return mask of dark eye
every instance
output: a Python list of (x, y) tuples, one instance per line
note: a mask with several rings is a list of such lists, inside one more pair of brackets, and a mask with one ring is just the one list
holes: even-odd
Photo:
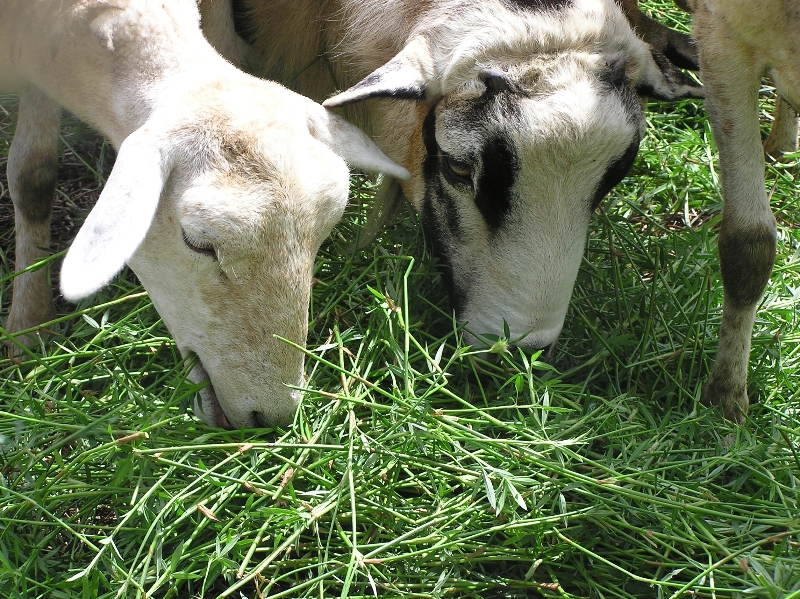
[(182, 237), (183, 241), (188, 248), (195, 252), (209, 257), (217, 261), (217, 256), (216, 251), (212, 244), (205, 242), (199, 242), (190, 237), (182, 228)]
[(444, 174), (449, 179), (455, 183), (468, 184), (472, 184), (472, 167), (467, 163), (457, 159), (443, 152), (440, 152), (439, 161)]

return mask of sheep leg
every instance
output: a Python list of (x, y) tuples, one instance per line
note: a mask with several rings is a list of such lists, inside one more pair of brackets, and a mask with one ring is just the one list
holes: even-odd
[(776, 102), (773, 122), (771, 127), (769, 136), (764, 143), (764, 149), (765, 153), (779, 161), (783, 152), (796, 152), (798, 148), (798, 117), (794, 110), (786, 101), (779, 97)]
[[(15, 208), (16, 244), (16, 272), (22, 271), (49, 255), (51, 213), (54, 200), (57, 171), (60, 107), (36, 88), (30, 87), (20, 94), (19, 114), (16, 130), (9, 152), (7, 171), (10, 194)], [(12, 303), (5, 329), (13, 333), (35, 327), (56, 317), (47, 269), (42, 269), (17, 275), (13, 283)], [(18, 340), (28, 345), (34, 342), (34, 337), (27, 336)]]
[(721, 178), (724, 199), (723, 218), (718, 244), (724, 292), (723, 312), (718, 354), (709, 380), (702, 394), (703, 402), (720, 405), (726, 418), (742, 423), (749, 408), (746, 386), (751, 337), (757, 306), (768, 282), (775, 257), (776, 239), (776, 223), (770, 208), (764, 181), (764, 163), (758, 119), (758, 94), (760, 74), (731, 34), (704, 9), (695, 13), (694, 34), (700, 49), (701, 74), (706, 90), (706, 106), (719, 150)]
[[(639, 7), (639, 0), (617, 0), (631, 25), (639, 37), (663, 54), (669, 61), (679, 68), (694, 70), (698, 70), (697, 50), (693, 41), (690, 36), (677, 32), (652, 19), (642, 12)], [(676, 4), (685, 10), (689, 7), (676, 0)]]

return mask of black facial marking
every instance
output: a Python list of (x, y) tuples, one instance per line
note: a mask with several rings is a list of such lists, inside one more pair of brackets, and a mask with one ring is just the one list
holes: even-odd
[(599, 184), (591, 201), (591, 211), (594, 211), (609, 191), (623, 179), (632, 166), (639, 149), (640, 140), (637, 136), (623, 154), (614, 160), (608, 167), (602, 179)]
[(618, 89), (624, 86), (627, 82), (626, 75), (627, 60), (623, 55), (617, 55), (608, 60), (606, 67), (599, 75), (599, 79), (614, 88)]
[[(637, 130), (643, 118), (643, 109), (634, 89), (625, 77), (621, 79), (614, 71), (624, 70), (624, 58), (622, 66), (612, 59), (609, 63), (607, 71), (600, 74), (599, 79), (609, 86), (611, 93), (615, 94), (622, 103), (627, 116), (627, 121), (631, 124), (633, 129)], [(634, 163), (642, 137), (637, 133), (628, 148), (618, 157), (609, 164), (591, 199), (590, 207), (591, 211), (595, 210), (610, 190), (624, 178)]]
[(496, 119), (496, 115), (502, 115), (501, 121), (515, 121), (520, 114), (520, 96), (525, 97), (529, 94), (514, 81), (507, 78), (508, 88), (507, 92), (499, 93), (494, 93), (489, 89), (479, 97), (473, 99), (460, 109), (460, 127), (466, 130), (472, 129), (477, 130), (483, 129), (488, 120)]
[(617, 60), (612, 59), (607, 63), (607, 68), (598, 74), (598, 79), (610, 88), (611, 92), (616, 94), (621, 101), (628, 116), (628, 122), (636, 126), (643, 119), (643, 109), (639, 98), (637, 94), (638, 89), (635, 90), (625, 75), (626, 61), (623, 57)]
[(478, 182), (475, 203), (490, 229), (496, 230), (501, 226), (511, 207), (512, 199), (512, 189), (517, 177), (519, 169), (519, 163), (510, 143), (502, 136), (488, 138), (482, 152), (482, 171)]
[[(450, 298), (452, 306), (458, 315), (462, 312), (466, 304), (464, 291), (453, 279), (450, 257), (446, 240), (460, 237), (461, 231), (460, 218), (457, 207), (443, 187), (440, 176), (439, 155), (440, 150), (436, 141), (436, 119), (435, 108), (430, 110), (423, 123), (423, 139), (427, 154), (423, 164), (423, 172), (425, 183), (425, 193), (421, 218), (426, 240), (439, 260), (439, 269)], [(443, 212), (447, 215), (444, 224), (439, 216)], [(437, 212), (434, 203), (444, 203)]]
[[(426, 202), (432, 197), (437, 197), (440, 208), (438, 214), (445, 214), (447, 229), (450, 237), (455, 238), (461, 237), (463, 233), (460, 216), (457, 205), (447, 190), (443, 188), (440, 177), (440, 149), (436, 140), (436, 117), (434, 108), (428, 113), (423, 124), (423, 139), (426, 150), (426, 156), (423, 166), (423, 172), (426, 183)], [(441, 227), (440, 219), (436, 219), (439, 227)], [(439, 256), (444, 259), (444, 253)], [(436, 210), (431, 214), (437, 214)]]

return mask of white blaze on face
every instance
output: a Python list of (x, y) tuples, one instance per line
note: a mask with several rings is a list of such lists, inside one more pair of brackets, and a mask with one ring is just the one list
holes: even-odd
[(301, 145), (275, 135), (270, 141), (269, 161), (256, 161), (266, 153), (243, 154), (238, 169), (235, 157), (228, 160), (229, 169), (200, 174), (187, 180), (172, 177), (147, 237), (130, 263), (146, 288), (184, 356), (197, 355), (197, 365), (188, 377), (195, 382), (209, 381), (194, 408), (198, 416), (211, 425), (234, 427), (290, 423), (300, 400), (300, 392), (292, 387), (302, 386), (303, 353), (275, 337), (279, 336), (301, 346), (305, 344), (313, 260), (321, 242), (341, 216), (348, 195), (348, 173), (344, 161), (315, 141)]
[(421, 212), (427, 233), (444, 264), (444, 272), (458, 316), (466, 324), (468, 342), (502, 336), (507, 328), (514, 343), (538, 349), (554, 343), (561, 331), (584, 248), (590, 216), (597, 203), (631, 166), (641, 134), (642, 116), (638, 101), (627, 84), (604, 82), (590, 73), (580, 73), (580, 62), (562, 67), (565, 76), (551, 78), (549, 89), (525, 91), (525, 73), (517, 90), (467, 90), (444, 99), (426, 121), (425, 141), (428, 157), (425, 162), (426, 194)]

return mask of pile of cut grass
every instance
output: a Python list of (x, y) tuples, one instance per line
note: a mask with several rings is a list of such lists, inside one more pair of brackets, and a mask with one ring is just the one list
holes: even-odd
[[(700, 105), (651, 105), (648, 134), (632, 174), (613, 191), (593, 221), (586, 253), (554, 367), (499, 343), (491, 357), (464, 346), (414, 214), (407, 209), (398, 224), (365, 250), (353, 250), (372, 190), (368, 182), (354, 178), (353, 203), (318, 257), (307, 357), (308, 388), (294, 424), (285, 430), (218, 431), (207, 428), (185, 412), (197, 388), (146, 295), (130, 273), (46, 327), (57, 332), (21, 362), (0, 357), (0, 595), (11, 598), (366, 597), (659, 597), (800, 597), (800, 338), (797, 327), (800, 252), (798, 159), (768, 167), (768, 179), (779, 224), (779, 257), (756, 324), (750, 381), (751, 411), (746, 427), (735, 427), (696, 401), (716, 352), (721, 300), (715, 245), (721, 207), (707, 123)], [(3, 256), (0, 286), (5, 307), (10, 300), (9, 260)], [(95, 153), (83, 157), (87, 166), (96, 164)]]

